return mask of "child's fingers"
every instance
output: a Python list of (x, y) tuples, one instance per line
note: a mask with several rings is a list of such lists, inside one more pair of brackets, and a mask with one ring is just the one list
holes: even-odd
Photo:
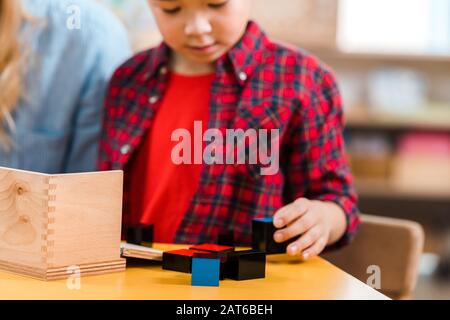
[(310, 202), (308, 199), (302, 198), (278, 210), (275, 214), (273, 218), (274, 222), (274, 226), (277, 228), (282, 228), (290, 224), (299, 217), (305, 213), (306, 213), (309, 208)]
[(327, 242), (325, 237), (320, 237), (313, 245), (304, 250), (302, 254), (302, 258), (305, 260), (307, 260), (316, 256), (317, 256), (325, 249)]
[(312, 214), (306, 213), (285, 228), (276, 232), (274, 235), (274, 240), (280, 243), (305, 233), (315, 225), (316, 220)]
[(303, 251), (305, 249), (313, 245), (322, 235), (321, 228), (319, 225), (316, 225), (310, 229), (297, 240), (289, 245), (287, 249), (287, 253), (291, 255), (297, 255)]

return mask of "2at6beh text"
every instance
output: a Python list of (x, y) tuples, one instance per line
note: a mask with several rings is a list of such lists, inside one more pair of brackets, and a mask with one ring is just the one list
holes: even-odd
[(273, 311), (273, 305), (256, 305), (234, 304), (226, 305), (222, 304), (218, 307), (214, 306), (190, 306), (185, 304), (182, 306), (177, 307), (176, 314), (179, 315), (203, 315), (205, 318), (212, 314), (229, 315), (272, 315)]

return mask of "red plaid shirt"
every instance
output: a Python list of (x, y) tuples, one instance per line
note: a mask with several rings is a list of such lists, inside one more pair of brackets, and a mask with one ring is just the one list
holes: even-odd
[[(256, 217), (270, 217), (280, 208), (301, 197), (338, 203), (344, 209), (347, 219), (347, 231), (337, 245), (346, 244), (356, 231), (359, 220), (352, 178), (344, 150), (342, 105), (341, 98), (333, 74), (314, 57), (304, 52), (287, 48), (270, 41), (254, 22), (250, 22), (245, 34), (239, 43), (216, 62), (216, 75), (211, 91), (209, 128), (228, 129), (280, 129), (280, 169), (278, 174), (264, 176), (260, 174), (260, 165), (204, 164), (198, 189), (190, 204), (176, 235), (176, 243), (199, 243), (216, 241), (218, 234), (233, 229), (236, 243), (249, 244), (251, 237), (251, 220)], [(116, 71), (111, 81), (105, 104), (105, 118), (98, 165), (100, 170), (120, 169), (125, 171), (124, 224), (129, 222), (127, 186), (127, 163), (151, 126), (167, 84), (170, 49), (163, 42), (159, 47), (137, 54)]]

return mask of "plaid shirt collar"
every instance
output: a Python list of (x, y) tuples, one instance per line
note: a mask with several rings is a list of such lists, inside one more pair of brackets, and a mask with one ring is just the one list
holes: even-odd
[[(242, 38), (236, 45), (216, 61), (216, 71), (226, 70), (227, 65), (231, 65), (234, 74), (238, 83), (243, 86), (248, 78), (250, 78), (258, 66), (261, 64), (265, 45), (268, 43), (268, 39), (265, 34), (255, 22), (250, 21)], [(154, 76), (162, 67), (167, 67), (169, 63), (171, 49), (169, 47), (164, 41), (154, 50), (152, 59), (149, 59), (147, 70), (152, 70), (147, 76), (150, 78)]]

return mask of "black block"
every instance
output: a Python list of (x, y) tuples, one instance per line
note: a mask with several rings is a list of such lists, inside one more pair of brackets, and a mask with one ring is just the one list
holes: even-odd
[(218, 237), (217, 242), (218, 245), (235, 247), (234, 234), (234, 232), (233, 231), (229, 231), (227, 232), (223, 232), (219, 233)]
[(278, 229), (273, 224), (273, 218), (263, 218), (259, 219), (254, 219), (252, 223), (252, 249), (265, 252), (268, 254), (277, 254), (286, 253), (287, 246), (298, 238), (291, 239), (285, 242), (281, 243), (275, 242), (274, 238), (274, 234)]
[(138, 225), (134, 226), (129, 226), (127, 229), (127, 242), (133, 244), (140, 245), (148, 247), (152, 247), (153, 243), (153, 239), (154, 229), (153, 225)]
[(228, 257), (225, 266), (225, 277), (229, 279), (236, 280), (250, 280), (254, 279), (265, 278), (266, 264), (266, 254), (263, 252), (251, 250), (245, 251), (239, 251), (228, 254)]
[(178, 250), (163, 252), (163, 258), (162, 267), (164, 270), (168, 270), (186, 273), (191, 273), (192, 267), (192, 258), (196, 252), (196, 251), (185, 249)]
[(195, 251), (193, 255), (193, 258), (210, 259), (220, 259), (219, 255), (216, 253), (199, 251)]

